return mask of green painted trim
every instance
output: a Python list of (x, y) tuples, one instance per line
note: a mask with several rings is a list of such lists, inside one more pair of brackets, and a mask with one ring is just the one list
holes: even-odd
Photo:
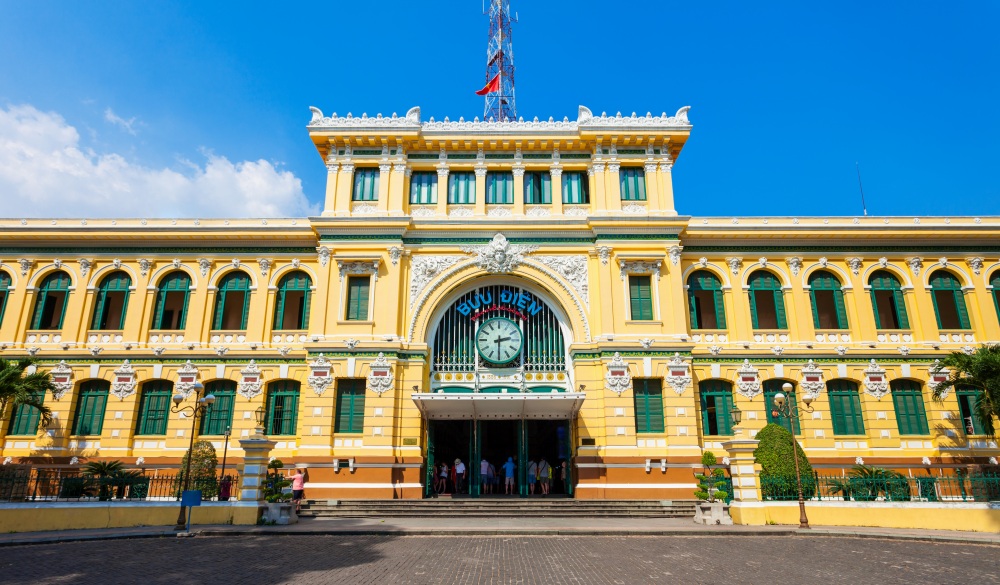
[[(39, 254), (80, 254), (84, 252), (95, 254), (103, 254), (123, 256), (147, 254), (173, 254), (186, 255), (231, 254), (272, 253), (279, 252), (284, 253), (315, 254), (315, 247), (285, 247), (278, 244), (268, 247), (127, 247), (92, 247), (84, 245), (72, 248), (12, 247), (0, 248), (0, 256)], [(158, 234), (151, 234), (147, 236), (136, 236), (136, 239), (147, 239)], [(239, 228), (234, 227), (237, 232)]]
[[(783, 253), (798, 253), (842, 251), (846, 254), (857, 254), (865, 252), (878, 253), (890, 253), (895, 252), (912, 254), (917, 252), (936, 253), (948, 252), (963, 253), (979, 252), (994, 253), (1000, 252), (1000, 246), (985, 246), (973, 244), (966, 246), (914, 246), (910, 247), (892, 246), (849, 246), (831, 244), (827, 246), (699, 246), (695, 245), (685, 246), (684, 252), (692, 254), (698, 253), (705, 254), (744, 253), (751, 254), (760, 252)], [(831, 239), (839, 236), (830, 235)]]

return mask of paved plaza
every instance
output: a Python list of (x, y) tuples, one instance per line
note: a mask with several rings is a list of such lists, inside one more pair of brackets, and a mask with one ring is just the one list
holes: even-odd
[(845, 537), (761, 536), (455, 536), (433, 537), (424, 536), (274, 535), (203, 536), (189, 539), (160, 538), (25, 545), (0, 548), (0, 583), (60, 584), (65, 583), (268, 583), (433, 584), (502, 583), (506, 584), (761, 583), (776, 584), (829, 583), (1000, 583), (1000, 548), (994, 546)]

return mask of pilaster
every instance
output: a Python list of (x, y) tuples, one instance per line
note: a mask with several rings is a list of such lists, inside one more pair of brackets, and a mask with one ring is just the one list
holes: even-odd
[(606, 209), (611, 212), (619, 212), (621, 208), (620, 162), (616, 161), (611, 161), (607, 163), (607, 171), (605, 174), (605, 197)]
[(560, 164), (554, 164), (550, 169), (551, 181), (552, 215), (563, 215), (562, 188), (562, 183), (561, 178), (563, 169)]
[(437, 168), (438, 182), (438, 197), (436, 211), (439, 216), (447, 216), (448, 212), (447, 207), (448, 203), (449, 181), (449, 169), (445, 163), (440, 163)]
[(335, 215), (351, 215), (351, 192), (353, 185), (354, 164), (350, 162), (346, 162), (340, 165), (337, 183), (335, 211)]
[(524, 194), (524, 180), (525, 166), (516, 164), (512, 168), (512, 173), (514, 180), (514, 188), (513, 215), (524, 215), (525, 211)]
[(486, 182), (487, 168), (484, 163), (475, 165), (476, 185), (475, 216), (486, 216)]
[(389, 207), (390, 191), (391, 167), (391, 163), (381, 163), (379, 166), (380, 175), (379, 176), (379, 183), (377, 208), (381, 214), (388, 214)]
[(759, 487), (760, 465), (756, 463), (754, 453), (759, 441), (744, 439), (735, 439), (723, 443), (723, 448), (727, 451), (730, 463), (730, 472), (733, 484), (733, 500), (730, 506), (731, 515), (735, 524), (744, 524), (761, 525), (765, 524), (764, 511), (761, 505), (761, 496)]
[(337, 197), (338, 174), (340, 166), (337, 162), (328, 162), (326, 166), (327, 168), (327, 177), (323, 215), (328, 216), (336, 215)]

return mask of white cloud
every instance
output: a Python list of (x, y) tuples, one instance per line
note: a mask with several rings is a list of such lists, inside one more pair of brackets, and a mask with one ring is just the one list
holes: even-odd
[(117, 153), (99, 153), (81, 146), (79, 132), (57, 113), (40, 111), (29, 105), (0, 107), (0, 217), (262, 217), (303, 216), (317, 213), (318, 209), (309, 203), (303, 192), (300, 180), (292, 172), (280, 170), (267, 160), (233, 162), (222, 156), (206, 153), (203, 163), (185, 161), (185, 169), (152, 168), (133, 163)]
[(105, 120), (121, 128), (128, 133), (134, 136), (138, 134), (135, 128), (137, 118), (133, 117), (127, 120), (124, 119), (115, 114), (109, 106), (104, 113)]

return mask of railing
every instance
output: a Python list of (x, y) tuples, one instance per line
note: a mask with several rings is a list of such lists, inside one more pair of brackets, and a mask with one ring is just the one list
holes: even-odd
[[(7, 473), (0, 475), (0, 501), (14, 502), (63, 501), (178, 501), (180, 497), (183, 475), (157, 476), (140, 475), (117, 477), (98, 477), (79, 474), (70, 474), (57, 470), (34, 469), (30, 472), (18, 473)], [(235, 474), (227, 474), (226, 478), (192, 476), (189, 485), (190, 490), (202, 490), (202, 501), (218, 501), (237, 500), (239, 479)]]
[[(1000, 476), (921, 476), (911, 477), (899, 474), (880, 477), (828, 476), (815, 475), (803, 478), (803, 494), (805, 499), (815, 501), (847, 501), (868, 502), (877, 501), (900, 502), (983, 502), (1000, 501)], [(792, 501), (798, 499), (798, 489), (794, 477), (761, 475), (760, 482), (762, 499), (773, 501)]]

